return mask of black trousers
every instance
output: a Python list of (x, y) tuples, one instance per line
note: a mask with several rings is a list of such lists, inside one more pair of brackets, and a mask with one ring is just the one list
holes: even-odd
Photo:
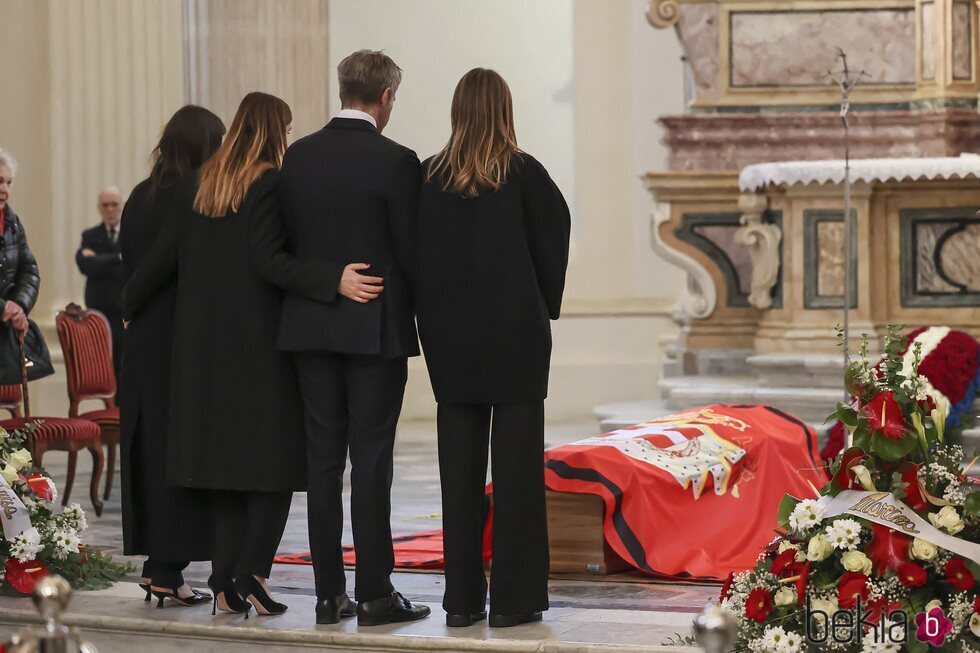
[(487, 585), (482, 562), (483, 505), (489, 447), (492, 451), (493, 508), (493, 553), (490, 587), (490, 612), (496, 614), (514, 615), (548, 610), (549, 557), (543, 459), (544, 437), (544, 401), (531, 403), (489, 405), (469, 404), (438, 404), (438, 446), (442, 494), (446, 582), (443, 607), (450, 614), (465, 614), (482, 611), (486, 602)]
[(183, 562), (175, 563), (162, 561), (149, 557), (143, 564), (141, 577), (150, 579), (152, 585), (157, 587), (178, 588), (185, 583), (181, 572), (189, 565), (189, 562)]
[(320, 352), (296, 355), (295, 360), (305, 411), (307, 442), (309, 535), (318, 598), (338, 596), (347, 590), (341, 548), (344, 521), (342, 501), (343, 477), (349, 450), (351, 465), (351, 519), (357, 562), (355, 574), (355, 593), (357, 601), (368, 601), (389, 595), (393, 590), (390, 579), (394, 564), (390, 522), (390, 500), (395, 432), (401, 409), (407, 375), (407, 359)]
[(214, 576), (236, 578), (252, 575), (269, 578), (273, 562), (287, 522), (292, 492), (247, 492), (214, 490), (212, 500), (212, 507), (214, 516), (215, 540), (212, 562)]

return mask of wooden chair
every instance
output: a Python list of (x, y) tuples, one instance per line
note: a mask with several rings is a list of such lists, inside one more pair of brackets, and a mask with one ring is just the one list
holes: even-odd
[[(62, 505), (67, 505), (74, 481), (77, 458), (77, 452), (83, 449), (89, 450), (93, 459), (93, 468), (90, 489), (90, 495), (96, 515), (101, 516), (104, 507), (99, 495), (99, 488), (104, 460), (99, 426), (93, 422), (81, 419), (30, 416), (29, 407), (24, 411), (26, 416), (21, 416), (20, 403), (24, 397), (20, 385), (0, 386), (0, 407), (15, 414), (14, 418), (0, 421), (0, 427), (10, 430), (24, 429), (27, 423), (37, 423), (28, 445), (35, 466), (42, 467), (45, 452), (53, 450), (67, 452), (69, 456), (66, 481), (65, 485), (62, 489)], [(10, 402), (16, 402), (15, 406)]]
[(22, 416), (21, 409), (22, 394), (20, 385), (0, 385), (0, 410), (7, 410), (14, 418)]
[[(120, 435), (119, 410), (115, 403), (117, 387), (113, 364), (111, 328), (105, 314), (93, 309), (84, 309), (72, 303), (56, 315), (56, 326), (65, 361), (69, 402), (69, 417), (88, 420), (98, 425), (103, 443), (107, 448), (106, 483), (103, 499), (108, 499), (111, 494)], [(104, 408), (79, 414), (79, 403), (87, 400), (102, 400)]]

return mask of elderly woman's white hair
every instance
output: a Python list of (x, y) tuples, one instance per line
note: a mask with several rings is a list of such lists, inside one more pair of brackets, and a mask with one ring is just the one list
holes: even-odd
[(4, 165), (10, 169), (13, 175), (16, 175), (17, 167), (17, 163), (15, 159), (4, 149), (0, 148), (0, 165)]

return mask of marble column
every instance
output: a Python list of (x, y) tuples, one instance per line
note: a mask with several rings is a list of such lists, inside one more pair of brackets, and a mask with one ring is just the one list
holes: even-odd
[(322, 127), (328, 119), (328, 80), (332, 70), (328, 49), (329, 26), (326, 0), (291, 0), (287, 2), (268, 2), (264, 0), (183, 0), (186, 41), (185, 64), (189, 101), (206, 106), (217, 113), (229, 125), (243, 96), (252, 91), (263, 91), (279, 96), (289, 104), (293, 113), (293, 136), (298, 137)]

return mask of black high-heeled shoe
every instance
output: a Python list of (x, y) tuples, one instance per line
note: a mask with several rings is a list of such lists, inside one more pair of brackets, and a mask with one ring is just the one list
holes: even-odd
[[(183, 597), (179, 595), (179, 591), (180, 585), (169, 587), (163, 585), (158, 586), (163, 587), (171, 591), (169, 592), (151, 589), (150, 593), (158, 599), (157, 607), (162, 608), (166, 599), (170, 599), (185, 607), (191, 607), (204, 604), (208, 602), (212, 599), (211, 595), (192, 588), (192, 595), (188, 597)], [(149, 602), (149, 593), (145, 600)]]
[[(248, 619), (248, 614), (252, 607), (252, 605), (241, 597), (236, 590), (233, 581), (230, 577), (218, 578), (212, 575), (208, 580), (208, 585), (214, 594), (212, 615), (215, 615), (219, 608), (224, 612), (236, 614), (244, 614), (246, 619)], [(219, 600), (224, 604), (219, 606)]]
[(265, 615), (278, 615), (283, 613), (288, 609), (287, 605), (275, 601), (267, 592), (261, 583), (252, 575), (248, 575), (235, 580), (235, 589), (243, 598), (254, 606), (258, 614)]
[(147, 583), (139, 583), (138, 586), (146, 592), (145, 599), (144, 597), (144, 602), (149, 603), (151, 600), (151, 593), (152, 595), (151, 585)]

